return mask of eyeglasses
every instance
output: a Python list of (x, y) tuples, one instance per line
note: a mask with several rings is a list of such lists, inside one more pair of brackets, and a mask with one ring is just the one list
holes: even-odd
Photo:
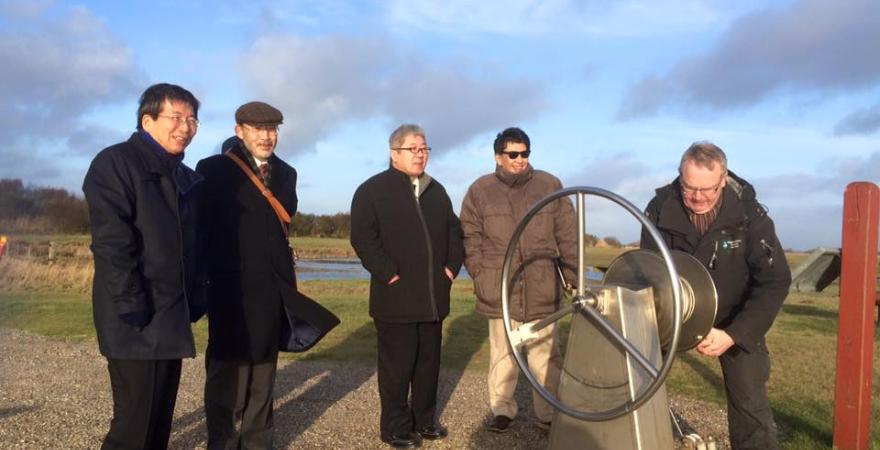
[(186, 117), (174, 115), (163, 115), (159, 114), (158, 117), (161, 117), (169, 119), (176, 125), (174, 126), (181, 126), (184, 122), (192, 128), (197, 128), (199, 125), (199, 120), (194, 117)]
[(417, 148), (413, 147), (409, 148), (402, 147), (400, 148), (392, 148), (392, 150), (399, 151), (407, 151), (412, 153), (413, 155), (422, 154), (428, 155), (431, 151), (431, 147), (425, 147)]
[(278, 134), (278, 125), (256, 126), (247, 124), (243, 124), (243, 127), (247, 128), (255, 132), (267, 132), (271, 135)]
[(724, 178), (722, 178), (715, 186), (706, 188), (697, 188), (686, 186), (684, 182), (680, 181), (681, 187), (681, 191), (686, 195), (692, 196), (698, 194), (707, 195), (716, 193), (720, 188)]
[(516, 159), (520, 157), (521, 156), (525, 159), (529, 158), (531, 151), (532, 150), (524, 150), (526, 151), (518, 152), (502, 152), (502, 154), (506, 154), (509, 159)]

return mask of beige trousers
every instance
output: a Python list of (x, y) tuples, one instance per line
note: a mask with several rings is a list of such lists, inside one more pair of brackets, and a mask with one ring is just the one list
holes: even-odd
[[(519, 373), (519, 369), (511, 352), (505, 335), (503, 319), (489, 319), (490, 364), (488, 376), (489, 400), (492, 413), (496, 416), (501, 415), (514, 418), (518, 411), (518, 406), (514, 398), (514, 394)], [(551, 394), (556, 395), (562, 364), (562, 357), (557, 336), (556, 323), (538, 331), (538, 337), (527, 344), (527, 361), (530, 369), (536, 378)], [(537, 421), (546, 422), (552, 420), (553, 408), (533, 389), (533, 402)], [(521, 326), (522, 322), (512, 321), (513, 328)]]

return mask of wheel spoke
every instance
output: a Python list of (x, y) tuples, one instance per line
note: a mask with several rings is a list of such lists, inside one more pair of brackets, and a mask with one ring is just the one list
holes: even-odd
[(650, 361), (628, 340), (624, 337), (599, 313), (594, 308), (588, 307), (578, 308), (582, 314), (596, 326), (614, 343), (620, 347), (626, 352), (631, 355), (638, 364), (648, 372), (652, 379), (657, 379), (659, 372)]

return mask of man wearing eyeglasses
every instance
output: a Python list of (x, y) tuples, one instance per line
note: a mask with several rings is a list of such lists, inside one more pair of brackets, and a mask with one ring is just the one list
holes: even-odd
[(202, 179), (182, 162), (185, 150), (197, 132), (199, 102), (191, 92), (179, 86), (163, 83), (151, 86), (141, 94), (137, 116), (137, 131), (126, 141), (103, 150), (94, 158), (83, 182), (83, 189), (89, 208), (94, 259), (93, 312), (100, 352), (107, 358), (113, 401), (113, 418), (101, 448), (167, 448), (181, 370), (181, 359), (196, 356), (190, 323), (204, 315), (204, 278), (196, 264), (199, 260), (196, 205)]
[(390, 136), (390, 168), (370, 178), (358, 187), (352, 199), (351, 212), (351, 243), (363, 265), (371, 273), (369, 311), (376, 327), (378, 344), (378, 381), (381, 406), (380, 439), (395, 448), (417, 448), (424, 439), (442, 439), (448, 434), (435, 415), (440, 360), (442, 321), (449, 314), (450, 292), (453, 280), (461, 268), (463, 257), (460, 223), (453, 210), (450, 199), (442, 185), (425, 172), (431, 149), (427, 145), (423, 129), (417, 125), (405, 124), (397, 128)]
[[(490, 432), (505, 433), (519, 410), (514, 395), (519, 371), (505, 336), (501, 299), (501, 268), (508, 244), (515, 228), (532, 206), (547, 195), (562, 188), (561, 182), (549, 173), (535, 169), (528, 163), (531, 151), (529, 136), (519, 128), (508, 128), (499, 133), (494, 142), (495, 172), (478, 178), (470, 187), (463, 201), (461, 212), (466, 258), (465, 264), (473, 279), (477, 312), (488, 318), (490, 350), (488, 386), (490, 408), (493, 416), (488, 425)], [(542, 210), (523, 232), (512, 271), (509, 308), (513, 327), (528, 326), (557, 311), (563, 292), (553, 260), (558, 256), (571, 263), (577, 260), (576, 216), (569, 199), (560, 199)], [(536, 338), (527, 345), (528, 362), (532, 372), (547, 390), (555, 394), (561, 369), (562, 357), (558, 346), (556, 326), (552, 324), (538, 331)], [(549, 429), (554, 409), (535, 391), (533, 395), (533, 404), (538, 428)], [(573, 278), (573, 273), (566, 269), (568, 275)]]
[[(690, 253), (706, 266), (714, 282), (719, 298), (718, 309), (714, 326), (696, 348), (700, 354), (719, 358), (727, 396), (729, 433), (732, 449), (778, 449), (777, 431), (769, 404), (766, 386), (770, 371), (770, 361), (765, 338), (787, 294), (791, 279), (790, 270), (773, 224), (764, 207), (757, 202), (754, 187), (728, 170), (725, 153), (713, 143), (702, 141), (693, 144), (683, 153), (679, 168), (679, 177), (669, 184), (656, 190), (656, 195), (647, 206), (646, 214), (657, 227), (669, 248)], [(641, 242), (642, 248), (657, 249), (653, 240), (643, 229)]]
[[(209, 337), (206, 358), (206, 378), (204, 396), (209, 449), (271, 449), (273, 440), (273, 391), (279, 350), (303, 351), (310, 347), (338, 322), (332, 314), (297, 293), (292, 254), (288, 239), (288, 226), (267, 198), (273, 198), (288, 217), (295, 214), (298, 201), (296, 191), (297, 171), (275, 154), (279, 127), (283, 122), (282, 112), (267, 103), (256, 101), (239, 106), (235, 114), (235, 138), (224, 143), (227, 148), (224, 154), (211, 156), (199, 162), (196, 170), (205, 177), (203, 213), (206, 222), (207, 264), (211, 282), (208, 294)], [(287, 345), (287, 332), (293, 330), (293, 340), (300, 344), (292, 348)]]

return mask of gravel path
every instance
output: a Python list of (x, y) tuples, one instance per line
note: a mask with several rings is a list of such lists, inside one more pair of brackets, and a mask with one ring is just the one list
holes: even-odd
[[(110, 423), (112, 405), (106, 363), (94, 342), (75, 343), (0, 328), (0, 447), (8, 449), (97, 449)], [(378, 394), (374, 367), (355, 364), (320, 362), (287, 362), (279, 367), (276, 387), (275, 440), (277, 448), (318, 449), (361, 449), (388, 448), (378, 440)], [(445, 370), (441, 373), (440, 402), (443, 423), (450, 429), (450, 437), (441, 441), (425, 442), (424, 449), (530, 449), (547, 447), (547, 435), (533, 426), (530, 395), (522, 378), (516, 395), (523, 407), (510, 432), (498, 435), (484, 431), (484, 422), (488, 419), (484, 374), (478, 372)], [(185, 359), (170, 447), (177, 449), (204, 448), (206, 436), (202, 403), (204, 359)], [(718, 448), (726, 448), (726, 419), (719, 407), (679, 398), (672, 398), (673, 409), (705, 436), (721, 437)]]

